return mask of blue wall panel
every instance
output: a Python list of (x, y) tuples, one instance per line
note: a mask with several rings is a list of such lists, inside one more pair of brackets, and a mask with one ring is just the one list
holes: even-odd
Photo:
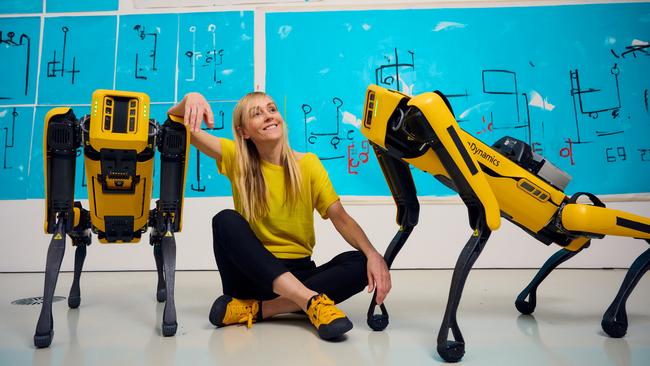
[[(368, 84), (377, 84), (411, 94), (440, 90), (448, 96), (461, 127), (490, 144), (506, 134), (521, 139), (574, 177), (567, 190), (571, 192), (586, 190), (596, 193), (650, 192), (650, 113), (648, 109), (649, 74), (650, 4), (629, 4), (498, 8), (270, 13), (266, 21), (267, 89), (285, 110), (291, 131), (291, 142), (295, 149), (313, 151), (323, 159), (339, 193), (355, 195), (379, 195), (390, 194), (373, 155), (367, 162), (359, 159), (364, 138), (359, 132), (365, 89)], [(414, 172), (420, 194), (450, 194), (448, 190), (423, 173)]]

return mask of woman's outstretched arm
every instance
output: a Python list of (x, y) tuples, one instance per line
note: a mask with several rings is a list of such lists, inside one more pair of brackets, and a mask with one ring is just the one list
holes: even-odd
[(207, 100), (199, 93), (192, 92), (185, 95), (183, 99), (177, 104), (170, 108), (167, 113), (173, 115), (183, 117), (185, 125), (190, 129), (191, 135), (191, 144), (198, 148), (201, 152), (217, 160), (221, 160), (221, 144), (219, 138), (206, 132), (201, 129), (202, 122), (205, 121), (206, 125), (211, 129), (214, 125), (213, 112)]

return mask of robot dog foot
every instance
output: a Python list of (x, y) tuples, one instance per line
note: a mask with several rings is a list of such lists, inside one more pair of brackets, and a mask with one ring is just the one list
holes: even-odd
[(176, 322), (168, 324), (164, 323), (162, 325), (162, 335), (166, 337), (173, 336), (174, 336), (177, 330), (177, 325), (179, 325)]
[(384, 304), (379, 305), (381, 312), (380, 314), (374, 314), (374, 311), (377, 305), (375, 301), (376, 293), (375, 293), (367, 314), (367, 323), (370, 328), (374, 331), (382, 331), (388, 326), (389, 322), (389, 317), (388, 313)]
[(624, 337), (627, 331), (628, 325), (627, 321), (623, 321), (619, 320), (611, 319), (604, 317), (601, 323), (602, 328), (610, 337), (615, 338), (620, 338)]
[(53, 330), (50, 330), (49, 333), (43, 334), (35, 334), (34, 337), (34, 343), (35, 347), (40, 348), (46, 348), (50, 346), (53, 338)]
[(166, 301), (166, 289), (164, 288), (160, 289), (158, 289), (156, 293), (156, 298), (159, 303), (162, 303)]
[(69, 308), (74, 309), (78, 308), (80, 305), (81, 298), (78, 296), (70, 296), (68, 299), (68, 304)]
[(533, 313), (536, 307), (536, 303), (532, 301), (521, 300), (517, 299), (515, 302), (516, 309), (522, 314), (527, 315), (529, 315)]
[(465, 352), (465, 346), (464, 342), (454, 341), (447, 340), (437, 346), (437, 351), (440, 356), (447, 362), (457, 362), (461, 360)]
[(387, 327), (389, 323), (389, 319), (388, 316), (381, 314), (376, 314), (369, 317), (368, 316), (367, 323), (373, 331), (382, 331)]

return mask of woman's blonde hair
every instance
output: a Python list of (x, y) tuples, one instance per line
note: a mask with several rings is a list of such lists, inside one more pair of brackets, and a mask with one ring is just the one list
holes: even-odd
[[(249, 116), (249, 110), (251, 105), (256, 99), (264, 97), (272, 98), (263, 92), (251, 92), (240, 99), (234, 109), (232, 121), (232, 127), (236, 148), (236, 166), (237, 172), (235, 185), (239, 193), (239, 200), (241, 204), (241, 213), (249, 222), (253, 222), (264, 217), (268, 214), (269, 208), (267, 200), (268, 192), (261, 169), (260, 155), (255, 145), (251, 139), (245, 139), (241, 133)], [(285, 185), (286, 185), (285, 200), (291, 208), (298, 201), (300, 193), (300, 172), (292, 150), (289, 145), (288, 138), (288, 132), (286, 122), (282, 124), (284, 132), (281, 143), (281, 164), (284, 169)]]

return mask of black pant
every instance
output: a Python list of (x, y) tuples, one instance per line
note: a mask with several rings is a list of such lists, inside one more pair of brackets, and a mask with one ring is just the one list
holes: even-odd
[(295, 259), (279, 259), (266, 249), (255, 235), (247, 221), (235, 210), (223, 210), (213, 217), (212, 223), (213, 235), (213, 249), (222, 282), (224, 294), (237, 298), (245, 299), (269, 300), (279, 296), (272, 291), (272, 283), (278, 276), (289, 271), (307, 287), (319, 293), (324, 293), (338, 304), (359, 292), (367, 285), (366, 257), (360, 251), (351, 251), (340, 254), (324, 265), (317, 267), (310, 257)]

